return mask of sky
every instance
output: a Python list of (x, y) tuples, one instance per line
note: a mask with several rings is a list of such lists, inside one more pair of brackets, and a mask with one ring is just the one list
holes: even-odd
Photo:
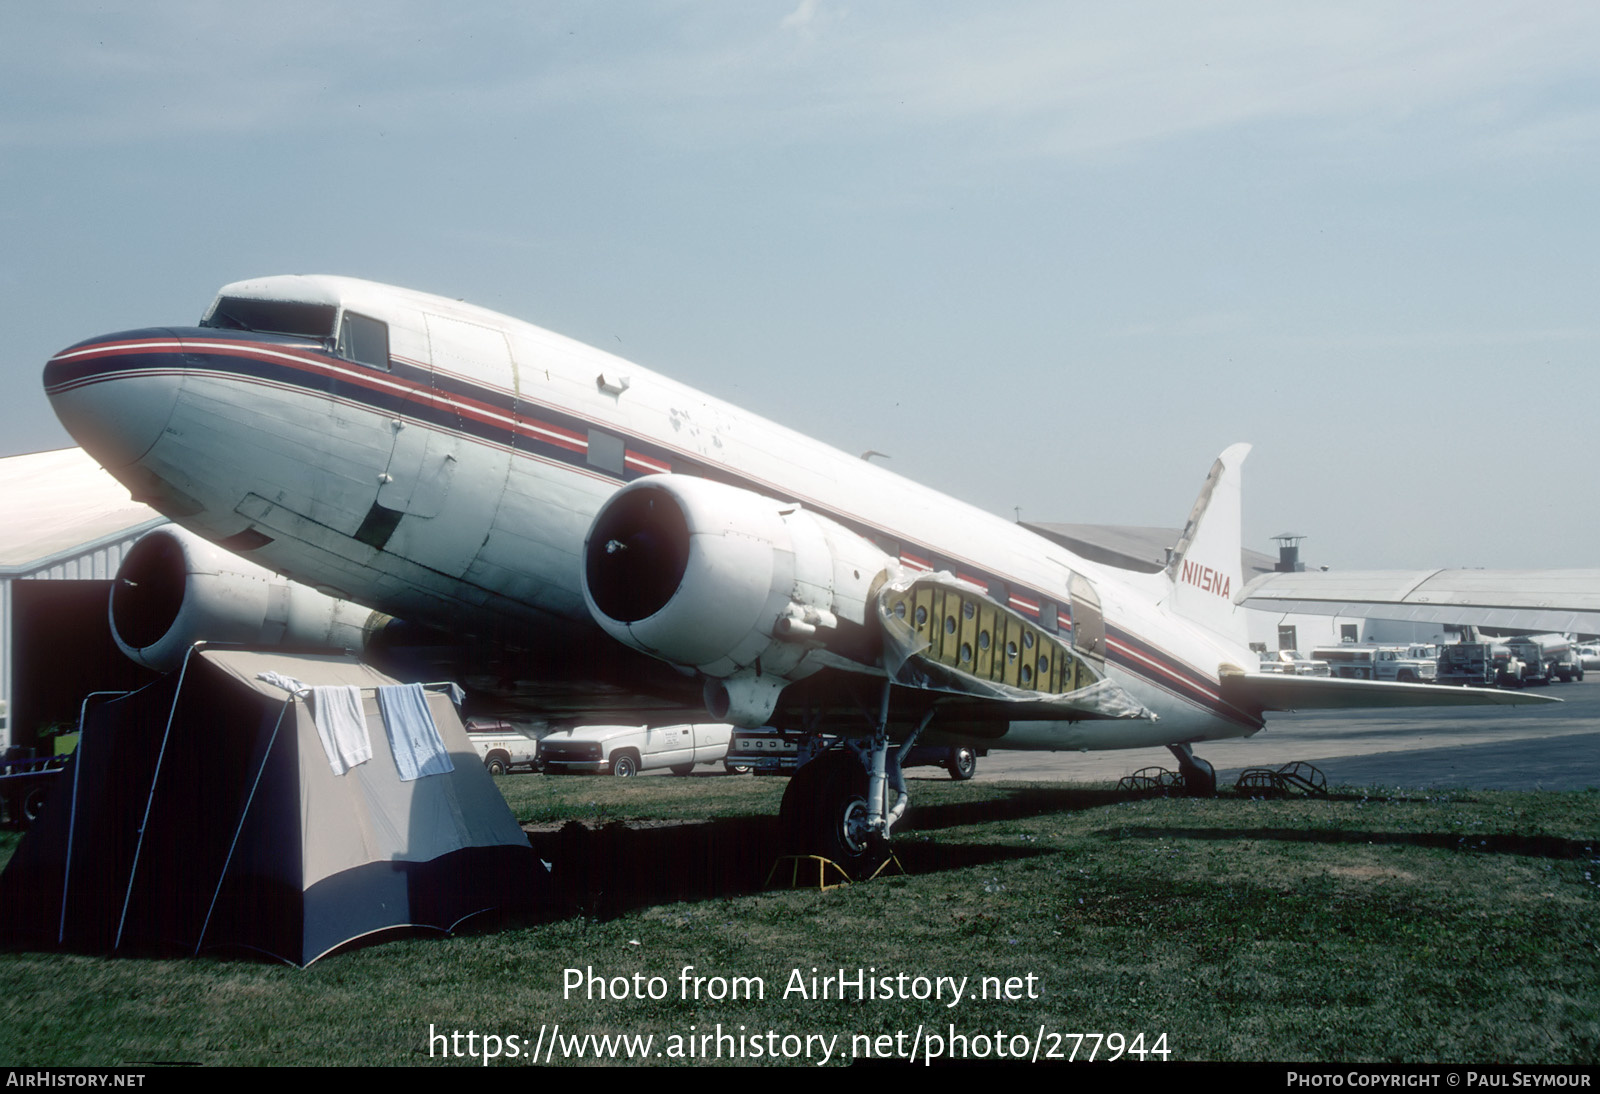
[(1277, 532), (1305, 534), (1304, 558), (1337, 568), (1600, 566), (1595, 478), (1600, 387), (1600, 5), (1580, 3), (956, 3), (825, 0), (595, 3), (17, 2), (0, 9), (0, 455), (70, 445), (41, 392), (39, 370), (54, 351), (88, 336), (147, 325), (194, 324), (224, 282), (275, 273), (347, 274), (461, 298), (578, 338), (850, 451), (888, 452), (888, 468), (1007, 517), (1071, 523), (1181, 525), (1214, 456), (1236, 440), (1256, 445), (1244, 471), (1245, 545), (1271, 552)]

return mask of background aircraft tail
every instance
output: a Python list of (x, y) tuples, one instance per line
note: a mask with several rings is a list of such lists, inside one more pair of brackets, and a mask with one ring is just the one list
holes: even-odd
[(1244, 586), (1242, 568), (1240, 468), (1252, 446), (1242, 443), (1230, 446), (1215, 461), (1198, 496), (1166, 571), (1173, 584), (1172, 607), (1178, 615), (1244, 647), (1248, 642), (1245, 617), (1233, 600)]

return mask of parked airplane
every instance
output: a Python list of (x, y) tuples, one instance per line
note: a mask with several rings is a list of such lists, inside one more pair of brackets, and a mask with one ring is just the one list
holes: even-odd
[[(198, 326), (137, 330), (87, 340), (57, 354), (45, 368), (45, 387), (67, 429), (136, 496), (216, 544), (324, 592), (406, 620), (464, 634), (515, 661), (500, 674), (536, 679), (518, 699), (555, 721), (682, 722), (703, 719), (824, 731), (850, 739), (800, 769), (784, 797), (784, 819), (808, 847), (852, 867), (871, 866), (907, 801), (891, 742), (908, 749), (926, 730), (932, 743), (1043, 750), (1170, 747), (1191, 787), (1215, 788), (1194, 743), (1256, 733), (1266, 711), (1300, 707), (1533, 701), (1533, 695), (1260, 674), (1233, 597), (1241, 590), (1239, 469), (1249, 446), (1229, 447), (1213, 465), (1165, 573), (1135, 573), (1083, 560), (1055, 542), (609, 355), (511, 318), (435, 296), (339, 277), (286, 275), (226, 285)], [(181, 549), (164, 547), (122, 584), (142, 588), (143, 638), (155, 640), (180, 613), (185, 577)]]

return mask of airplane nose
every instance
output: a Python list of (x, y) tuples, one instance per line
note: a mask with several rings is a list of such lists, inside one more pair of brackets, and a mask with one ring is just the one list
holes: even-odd
[(117, 333), (87, 340), (57, 353), (45, 366), (43, 377), (45, 390), (59, 419), (80, 445), (108, 470), (126, 466), (140, 460), (160, 438), (173, 413), (184, 383), (184, 346), (176, 332), (164, 327)]

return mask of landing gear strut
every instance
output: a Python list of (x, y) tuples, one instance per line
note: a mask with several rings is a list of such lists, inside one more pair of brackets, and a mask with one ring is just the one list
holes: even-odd
[(793, 852), (820, 856), (837, 864), (852, 878), (865, 878), (876, 872), (889, 855), (888, 842), (881, 830), (873, 831), (869, 817), (867, 773), (853, 748), (834, 748), (801, 767), (791, 779), (780, 810), (780, 819)]
[[(889, 840), (894, 824), (901, 818), (909, 801), (900, 763), (931, 719), (931, 711), (892, 757), (888, 732), (888, 714), (891, 685), (886, 680), (871, 742), (844, 741), (802, 764), (791, 779), (780, 808), (780, 821), (792, 853), (817, 855), (838, 864), (853, 880), (874, 875), (890, 856)], [(890, 789), (895, 791), (894, 805), (888, 806)]]

